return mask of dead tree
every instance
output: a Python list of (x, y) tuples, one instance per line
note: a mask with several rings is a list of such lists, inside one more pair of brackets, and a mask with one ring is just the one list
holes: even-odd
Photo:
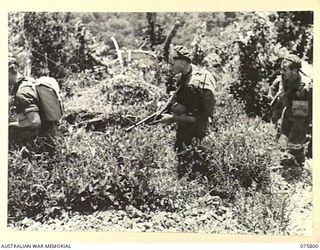
[(172, 40), (176, 33), (179, 27), (183, 25), (181, 22), (177, 21), (176, 21), (174, 25), (169, 34), (168, 34), (164, 43), (163, 50), (163, 55), (165, 60), (168, 61), (169, 57), (170, 43), (171, 45)]
[(155, 27), (156, 17), (156, 13), (148, 13), (146, 14), (148, 23), (148, 29), (149, 37), (151, 45), (151, 48), (156, 45)]

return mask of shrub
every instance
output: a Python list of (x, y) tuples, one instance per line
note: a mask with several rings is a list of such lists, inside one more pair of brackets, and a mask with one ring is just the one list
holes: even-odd
[(198, 25), (196, 33), (194, 39), (191, 44), (192, 48), (193, 46), (192, 53), (192, 63), (196, 64), (197, 65), (203, 65), (203, 61), (208, 51), (208, 44), (206, 40), (207, 27), (207, 23), (205, 22), (201, 23), (203, 24)]
[(198, 161), (198, 165), (206, 170), (209, 182), (208, 186), (208, 190), (212, 190), (211, 194), (216, 195), (233, 200), (239, 188), (254, 188), (263, 192), (267, 192), (270, 186), (270, 167), (279, 165), (282, 154), (281, 150), (283, 145), (275, 141), (275, 131), (273, 125), (262, 122), (258, 119), (248, 118), (244, 111), (243, 107), (229, 96), (224, 96), (223, 107), (219, 101), (218, 107), (207, 137), (204, 141), (188, 154), (195, 154)]
[(98, 134), (83, 131), (81, 128), (64, 135), (64, 139), (56, 145), (55, 154), (51, 156), (41, 150), (40, 144), (45, 143), (39, 139), (30, 147), (31, 153), (30, 159), (21, 159), (15, 150), (9, 157), (9, 188), (8, 207), (9, 217), (19, 220), (25, 216), (41, 220), (60, 215), (62, 211), (74, 211), (89, 212), (112, 208), (123, 209), (130, 204), (144, 211), (162, 208), (171, 209), (170, 204), (161, 203), (162, 197), (158, 192), (158, 188), (153, 181), (156, 169), (162, 166), (158, 145), (148, 145), (161, 135), (146, 130), (138, 131), (133, 135), (127, 134), (120, 130), (111, 128), (104, 134)]
[[(31, 60), (31, 75), (37, 77), (45, 75), (49, 75), (55, 78), (60, 79), (64, 78), (72, 72), (79, 72), (88, 69), (94, 69), (94, 66), (101, 65), (96, 58), (96, 45), (97, 41), (81, 22), (75, 23), (73, 14), (69, 13), (25, 12), (9, 13), (9, 29), (10, 27), (9, 43), (13, 48), (12, 55), (17, 57), (19, 62), (24, 66), (29, 59)], [(19, 50), (25, 51), (25, 54), (19, 53)]]
[(290, 194), (285, 195), (282, 193), (273, 193), (271, 192), (267, 194), (256, 191), (252, 189), (245, 190), (241, 189), (236, 195), (236, 199), (233, 205), (233, 212), (239, 215), (237, 219), (239, 227), (244, 229), (247, 233), (254, 234), (285, 234), (285, 233), (290, 221), (289, 214), (290, 216), (290, 211), (288, 211), (288, 206), (290, 199)]

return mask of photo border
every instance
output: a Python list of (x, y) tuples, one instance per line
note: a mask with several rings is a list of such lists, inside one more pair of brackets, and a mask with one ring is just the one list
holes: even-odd
[[(134, 0), (100, 1), (96, 0), (88, 1), (75, 1), (49, 0), (45, 1), (25, 0), (0, 1), (0, 30), (2, 35), (0, 39), (0, 49), (1, 57), (0, 61), (1, 79), (0, 92), (2, 96), (0, 109), (2, 149), (0, 155), (1, 165), (0, 184), (0, 199), (1, 203), (0, 210), (0, 243), (12, 243), (16, 242), (25, 243), (104, 243), (153, 242), (187, 242), (200, 243), (244, 242), (275, 243), (286, 242), (305, 243), (320, 242), (320, 225), (319, 221), (320, 207), (320, 187), (319, 148), (317, 144), (319, 140), (319, 116), (313, 115), (314, 142), (313, 147), (313, 192), (314, 202), (313, 207), (314, 229), (313, 237), (289, 236), (214, 234), (186, 233), (144, 233), (100, 232), (42, 232), (10, 231), (7, 227), (7, 175), (8, 161), (7, 157), (8, 147), (8, 128), (7, 124), (8, 118), (8, 94), (7, 79), (8, 35), (7, 18), (8, 12), (16, 11), (85, 12), (203, 12), (236, 11), (314, 11), (314, 60), (313, 65), (314, 69), (320, 69), (319, 38), (319, 21), (320, 1), (314, 0), (286, 0), (265, 0), (261, 2), (254, 0), (199, 0), (195, 1), (187, 0), (182, 1), (172, 0)], [(314, 96), (319, 97), (319, 70), (314, 71)], [(313, 98), (314, 113), (319, 104), (319, 99)]]

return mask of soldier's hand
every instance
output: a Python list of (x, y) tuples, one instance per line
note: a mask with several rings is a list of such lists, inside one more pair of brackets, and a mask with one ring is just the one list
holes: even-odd
[(173, 123), (173, 115), (168, 114), (164, 114), (162, 118), (160, 120), (161, 123), (164, 123), (168, 125), (172, 123)]
[(178, 103), (175, 103), (172, 107), (173, 114), (176, 115), (181, 115), (186, 113), (186, 108), (182, 105)]

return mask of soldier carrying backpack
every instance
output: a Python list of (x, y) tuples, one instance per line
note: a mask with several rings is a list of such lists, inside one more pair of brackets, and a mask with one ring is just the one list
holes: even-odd
[(10, 59), (8, 67), (9, 81), (9, 94), (13, 96), (16, 113), (13, 117), (10, 117), (9, 128), (9, 140), (27, 141), (41, 135), (53, 135), (55, 132), (59, 121), (63, 113), (62, 102), (60, 96), (60, 91), (58, 83), (54, 78), (48, 77), (41, 77), (36, 80), (30, 77), (22, 76), (17, 69), (17, 63), (14, 59)]
[[(173, 114), (164, 114), (160, 122), (167, 124), (176, 123), (177, 125), (176, 139), (174, 147), (177, 153), (179, 163), (177, 169), (179, 179), (186, 175), (191, 164), (192, 172), (199, 172), (204, 173), (208, 170), (204, 163), (205, 148), (196, 148), (198, 143), (206, 136), (210, 118), (213, 116), (215, 104), (215, 90), (216, 80), (210, 72), (191, 63), (191, 56), (189, 51), (183, 46), (175, 46), (169, 56), (169, 62), (171, 71), (176, 75), (180, 74), (181, 76), (177, 83), (179, 88), (176, 94), (176, 102), (172, 107)], [(204, 153), (199, 153), (200, 150)]]
[[(290, 54), (283, 57), (280, 70), (281, 76), (277, 79), (279, 87), (277, 104), (280, 109), (274, 113), (273, 120), (274, 122), (279, 124), (281, 134), (285, 135), (287, 139), (287, 149), (290, 157), (283, 159), (281, 163), (284, 167), (285, 171), (282, 177), (291, 178), (300, 176), (306, 159), (306, 145), (308, 145), (308, 156), (312, 156), (312, 138), (310, 138), (310, 134), (312, 134), (312, 103), (313, 81), (311, 73), (312, 73), (312, 67), (302, 63), (304, 62), (297, 56), (292, 54)], [(272, 87), (277, 83), (275, 81)]]

